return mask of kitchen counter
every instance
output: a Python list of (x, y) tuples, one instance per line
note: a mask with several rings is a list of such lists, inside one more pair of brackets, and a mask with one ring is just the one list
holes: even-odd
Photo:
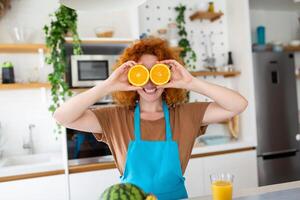
[(116, 166), (114, 162), (114, 159), (112, 155), (107, 155), (109, 156), (102, 156), (87, 158), (76, 159), (70, 160), (68, 161), (69, 171), (70, 174), (75, 173), (85, 172), (90, 171), (100, 170), (116, 168)]
[[(54, 154), (41, 154), (27, 155), (7, 158), (0, 162), (0, 182), (10, 181), (15, 180), (60, 174), (65, 174), (63, 164), (62, 157), (61, 153), (56, 153)], [(191, 158), (205, 157), (209, 156), (225, 154), (238, 152), (247, 151), (255, 149), (255, 145), (251, 143), (247, 142), (239, 141), (234, 141), (229, 143), (220, 145), (202, 146), (196, 144), (192, 151)], [(113, 157), (111, 156), (102, 156), (100, 157), (87, 158), (70, 160), (68, 161), (69, 171), (70, 174), (90, 171), (110, 169), (116, 168)]]
[[(216, 145), (212, 145), (208, 146), (195, 144), (194, 149), (193, 147), (191, 158), (200, 157), (204, 157), (213, 155), (217, 155), (229, 153), (245, 151), (250, 150), (256, 149), (256, 145), (249, 142), (237, 141), (233, 141), (225, 144)], [(82, 165), (95, 164), (100, 163), (98, 164), (109, 163), (114, 162), (114, 159), (112, 155), (107, 155), (109, 156), (103, 156), (86, 158), (74, 159), (68, 161), (69, 166), (77, 166)]]
[(0, 182), (3, 182), (23, 179), (54, 175), (64, 174), (63, 162), (61, 152), (55, 152), (53, 153), (44, 153), (24, 155), (19, 155), (15, 156), (5, 157), (0, 161)]
[[(234, 200), (299, 200), (300, 198), (300, 181), (293, 181), (295, 182), (290, 182), (265, 186), (263, 186), (255, 188), (244, 189), (239, 191), (234, 192)], [(189, 198), (192, 200), (210, 200), (213, 198), (210, 196), (204, 196), (206, 197), (201, 197)]]
[(242, 141), (238, 140), (236, 141), (232, 141), (228, 143), (224, 144), (214, 145), (202, 145), (202, 146), (196, 143), (192, 151), (192, 156), (194, 155), (201, 154), (205, 154), (219, 152), (238, 149), (252, 148), (256, 148), (256, 144), (252, 143), (254, 142)]

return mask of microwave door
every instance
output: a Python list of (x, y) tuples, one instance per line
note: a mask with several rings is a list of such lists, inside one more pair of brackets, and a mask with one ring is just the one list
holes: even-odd
[(110, 69), (113, 64), (113, 59), (107, 56), (99, 56), (79, 55), (81, 56), (76, 56), (72, 57), (72, 64), (71, 62), (72, 68), (72, 87), (91, 87), (95, 86), (97, 82), (102, 81), (108, 78), (111, 69)]

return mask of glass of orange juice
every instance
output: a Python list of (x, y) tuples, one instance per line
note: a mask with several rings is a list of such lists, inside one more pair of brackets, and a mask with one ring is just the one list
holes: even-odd
[(234, 177), (232, 174), (228, 173), (218, 173), (210, 175), (212, 191), (213, 200), (232, 200), (232, 193), (233, 181)]

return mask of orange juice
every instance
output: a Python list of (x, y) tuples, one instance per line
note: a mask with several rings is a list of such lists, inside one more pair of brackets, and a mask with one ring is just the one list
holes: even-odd
[(232, 200), (232, 183), (228, 181), (224, 181), (220, 180), (221, 181), (216, 181), (212, 183), (212, 186), (213, 200)]

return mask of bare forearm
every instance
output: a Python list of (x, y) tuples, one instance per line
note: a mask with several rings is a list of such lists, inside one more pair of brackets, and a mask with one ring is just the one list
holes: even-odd
[(247, 100), (237, 92), (228, 88), (213, 84), (206, 81), (195, 78), (193, 78), (193, 79), (189, 85), (188, 89), (211, 98), (213, 100), (219, 105), (225, 109), (231, 112), (235, 113), (239, 113), (243, 111), (247, 106)]
[(105, 81), (98, 84), (92, 88), (71, 98), (62, 104), (55, 112), (53, 116), (57, 122), (63, 125), (67, 124), (75, 120), (82, 115), (87, 108), (92, 105), (100, 99), (110, 93), (108, 83)]

